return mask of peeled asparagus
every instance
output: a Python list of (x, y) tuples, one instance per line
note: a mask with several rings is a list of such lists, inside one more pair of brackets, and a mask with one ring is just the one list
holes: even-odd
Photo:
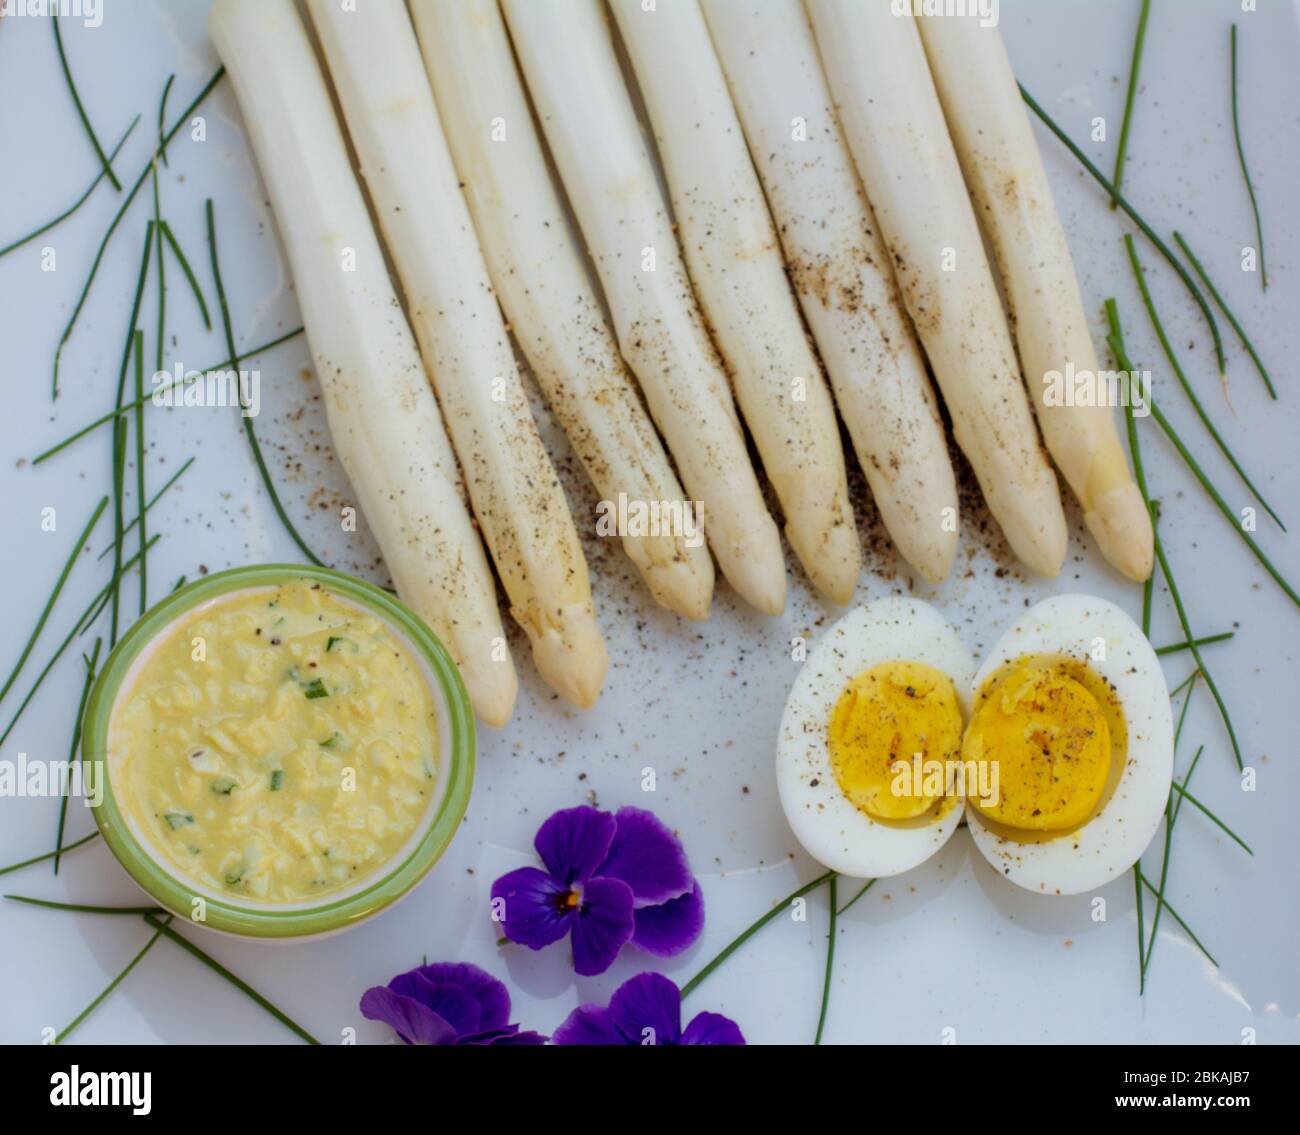
[(849, 500), (838, 423), (819, 363), (811, 347), (787, 278), (781, 248), (706, 24), (696, 0), (681, 0), (645, 9), (639, 0), (610, 0), (654, 130), (691, 279), (717, 345), (728, 366), (736, 397), (784, 513), (788, 538), (814, 585), (838, 603), (850, 602), (861, 570), (861, 550)]
[(311, 45), (293, 5), (255, 0), (217, 0), (210, 13), (210, 32), (235, 89), (285, 245), (336, 448), (402, 598), (440, 636), (460, 668), (477, 715), (488, 725), (501, 726), (509, 719), (516, 694), (516, 675), (505, 645), (490, 568), (463, 501), (460, 474), (412, 335), (398, 304)]
[(1059, 573), (1066, 553), (1067, 535), (1056, 479), (1039, 442), (1011, 337), (911, 11), (877, 0), (807, 0), (820, 51), (848, 141), (895, 266), (903, 295), (951, 415), (955, 437), (974, 469), (987, 502), (1015, 553), (1031, 570), (1050, 577)]
[(948, 576), (957, 546), (958, 495), (937, 404), (914, 333), (902, 305), (889, 260), (836, 118), (808, 18), (800, 0), (703, 0), (704, 11), (780, 236), (792, 280), (880, 514), (903, 557), (933, 584)]
[[(595, 485), (606, 502), (684, 502), (685, 494), (633, 386), (572, 235), (548, 169), (496, 0), (460, 0), (456, 3), (414, 0), (412, 11), (445, 130), (501, 304), (551, 406)], [(691, 619), (708, 616), (714, 581), (713, 565), (702, 536), (664, 525), (646, 534), (623, 534), (623, 545), (659, 603)], [(505, 140), (492, 141), (493, 119), (504, 123)]]
[(704, 328), (598, 0), (505, 0), (504, 9), (526, 79), (562, 179), (587, 242), (612, 313), (622, 354), (638, 377), (653, 416), (665, 438), (688, 492), (703, 502), (705, 533), (725, 575), (742, 597), (764, 612), (778, 614), (784, 606), (785, 578), (779, 534), (765, 508), (720, 362)]
[(1049, 452), (1082, 505), (1086, 521), (1107, 559), (1130, 579), (1146, 580), (1153, 565), (1153, 536), (1149, 512), (1133, 479), (1115, 428), (1112, 406), (1068, 403), (1053, 396), (1068, 374), (1097, 376), (1098, 366), (1065, 234), (1059, 220), (1033, 132), (997, 26), (983, 27), (976, 18), (945, 17), (918, 21), (930, 66), (965, 177), (1001, 274), (1021, 360)]
[(402, 281), (416, 334), (449, 422), (456, 450), (465, 468), (470, 497), (515, 615), (528, 635), (541, 676), (562, 696), (583, 708), (595, 703), (609, 661), (594, 615), (585, 560), (564, 495), (533, 420), (504, 325), (442, 131), (409, 16), (402, 4), (372, 4), (345, 11), (335, 0), (312, 0), (308, 3), (387, 243)]

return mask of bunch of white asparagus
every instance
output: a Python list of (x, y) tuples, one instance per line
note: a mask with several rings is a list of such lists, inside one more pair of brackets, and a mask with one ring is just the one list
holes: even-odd
[[(1023, 370), (1047, 445), (1108, 560), (1135, 580), (1150, 575), (1153, 534), (1107, 408), (1048, 399), (1046, 374), (1097, 369), (1078, 285), (1029, 124), (997, 30), (957, 16), (917, 19), (877, 0), (609, 0), (561, 0), (410, 0), (306, 0), (325, 69), (292, 0), (216, 0), (211, 35), (232, 79), (289, 259), (336, 446), (401, 595), (443, 640), (460, 666), (478, 717), (494, 726), (509, 720), (517, 689), (480, 533), (543, 679), (576, 706), (594, 704), (607, 667), (578, 532), (529, 408), (510, 334), (604, 502), (630, 501), (679, 519), (699, 501), (708, 549), (680, 522), (621, 531), (623, 546), (658, 603), (693, 620), (707, 617), (715, 581), (711, 553), (736, 592), (768, 615), (783, 610), (786, 584), (781, 544), (748, 452), (742, 416), (785, 519), (786, 536), (812, 583), (835, 603), (851, 600), (862, 566), (835, 411), (843, 418), (883, 521), (904, 558), (931, 583), (945, 579), (959, 536), (957, 490), (928, 365), (989, 506), (1018, 557), (1036, 573), (1058, 574), (1068, 539), (1055, 476), (1038, 440)], [(992, 246), (1016, 332), (1014, 337), (983, 247)], [(667, 196), (637, 114), (644, 102)], [(383, 256), (386, 247), (406, 303), (400, 302)], [(344, 125), (370, 200), (356, 180)]]

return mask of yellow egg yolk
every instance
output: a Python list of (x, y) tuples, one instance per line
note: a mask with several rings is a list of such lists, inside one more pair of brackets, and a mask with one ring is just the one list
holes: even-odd
[(853, 804), (872, 818), (903, 821), (923, 815), (935, 804), (934, 777), (914, 775), (915, 760), (949, 762), (956, 758), (961, 748), (962, 716), (953, 682), (947, 675), (922, 663), (897, 661), (877, 665), (856, 676), (844, 690), (832, 712), (828, 735), (831, 769), (842, 792)]
[(1112, 763), (1112, 736), (1107, 710), (1090, 687), (1085, 667), (1059, 659), (1038, 656), (1021, 659), (994, 676), (982, 692), (962, 745), (962, 761), (994, 766), (980, 782), (996, 784), (997, 790), (984, 800), (972, 794), (969, 801), (986, 818), (1009, 827), (1031, 831), (1058, 832), (1078, 825), (1091, 817), (1107, 785)]

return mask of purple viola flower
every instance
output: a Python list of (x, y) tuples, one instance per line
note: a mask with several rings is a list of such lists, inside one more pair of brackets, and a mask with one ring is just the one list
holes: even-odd
[(746, 1043), (738, 1026), (728, 1018), (712, 1012), (701, 1012), (683, 1029), (681, 1025), (681, 996), (678, 988), (668, 977), (647, 971), (627, 981), (613, 994), (607, 1009), (594, 1005), (579, 1006), (555, 1031), (551, 1043), (558, 1045), (741, 1045)]
[(673, 956), (690, 946), (702, 932), (704, 912), (701, 888), (693, 876), (679, 839), (649, 811), (625, 806), (612, 815), (587, 805), (556, 812), (540, 827), (533, 843), (546, 869), (524, 867), (500, 877), (492, 886), (493, 908), (507, 938), (537, 951), (571, 934), (575, 971), (584, 977), (604, 973), (628, 942), (657, 957)]
[(423, 1045), (542, 1045), (547, 1038), (534, 1032), (520, 1031), (518, 1024), (508, 1024), (511, 1002), (505, 984), (473, 964), (444, 963), (424, 965), (395, 977), (387, 986), (375, 986), (365, 992), (359, 1006), (364, 1017), (389, 1024), (405, 1043)]

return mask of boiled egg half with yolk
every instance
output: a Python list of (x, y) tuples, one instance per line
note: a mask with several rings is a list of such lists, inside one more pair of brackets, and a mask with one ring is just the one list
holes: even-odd
[(1001, 875), (1021, 886), (1040, 893), (1073, 894), (1091, 891), (1126, 871), (1144, 852), (1160, 826), (1172, 782), (1173, 723), (1167, 686), (1156, 653), (1138, 625), (1116, 605), (1090, 595), (1062, 595), (1043, 601), (1023, 613), (990, 649), (972, 685), (973, 714), (963, 742), (963, 762), (997, 769), (997, 800), (968, 799), (967, 820), (976, 846)]
[(1039, 893), (1071, 894), (1094, 890), (1128, 869), (1146, 849), (1161, 822), (1172, 775), (1173, 729), (1168, 692), (1156, 654), (1140, 628), (1116, 605), (1091, 596), (1067, 595), (1046, 600), (1023, 613), (994, 645), (978, 669), (954, 630), (933, 607), (915, 599), (889, 598), (858, 608), (836, 623), (810, 653), (788, 699), (776, 752), (779, 797), (795, 835), (813, 858), (844, 875), (873, 878), (898, 874), (926, 860), (951, 838), (964, 814), (976, 847), (1005, 879)]
[(796, 837), (814, 859), (842, 874), (866, 879), (902, 873), (929, 858), (951, 837), (963, 816), (962, 784), (949, 784), (943, 772), (959, 760), (975, 669), (973, 658), (954, 630), (932, 606), (910, 598), (886, 598), (858, 608), (836, 622), (810, 652), (786, 702), (777, 750), (777, 781), (782, 806)]

